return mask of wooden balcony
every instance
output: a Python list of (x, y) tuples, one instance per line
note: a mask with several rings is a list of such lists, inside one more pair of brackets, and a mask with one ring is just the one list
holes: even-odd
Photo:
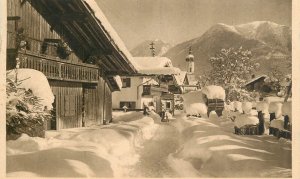
[(162, 86), (154, 85), (143, 85), (143, 91), (142, 96), (149, 95), (153, 95), (158, 93), (167, 92), (168, 92), (168, 86), (164, 86), (160, 85)]
[(69, 81), (79, 82), (96, 83), (98, 82), (99, 78), (99, 70), (98, 66), (81, 63), (76, 64), (65, 62), (56, 58), (44, 55), (36, 54), (28, 52), (19, 52), (19, 53), (21, 57), (20, 64), (20, 68), (27, 68), (34, 69), (40, 71), (45, 74), (45, 76), (49, 79)]

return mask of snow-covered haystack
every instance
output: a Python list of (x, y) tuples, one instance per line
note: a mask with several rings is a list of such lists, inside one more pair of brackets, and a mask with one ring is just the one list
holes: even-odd
[(234, 109), (239, 112), (242, 113), (243, 109), (242, 111), (242, 103), (238, 101), (234, 101)]
[(242, 109), (245, 114), (250, 114), (252, 109), (252, 103), (250, 102), (243, 102), (242, 105)]
[(280, 102), (270, 102), (269, 107), (268, 109), (269, 113), (275, 113), (275, 117), (277, 118), (281, 116), (282, 114), (282, 103)]
[(202, 91), (203, 95), (204, 93), (208, 99), (220, 99), (225, 100), (226, 95), (225, 94), (225, 90), (220, 86), (210, 85), (212, 86), (207, 86), (203, 87), (201, 91)]
[(270, 112), (268, 112), (269, 104), (269, 103), (265, 101), (259, 101), (258, 103), (257, 101), (256, 108), (257, 111), (262, 111), (262, 113), (266, 113), (265, 114)]
[(200, 114), (202, 116), (207, 114), (207, 106), (205, 104), (201, 103), (193, 103), (189, 105), (188, 105), (186, 109), (186, 113), (190, 115), (198, 115)]
[(238, 115), (235, 120), (234, 122), (235, 126), (239, 128), (244, 126), (247, 125), (257, 125), (259, 123), (259, 119), (257, 117), (250, 114), (240, 114), (242, 115)]
[[(52, 104), (54, 101), (54, 96), (51, 89), (47, 79), (45, 75), (41, 72), (33, 69), (18, 69), (17, 72), (17, 78), (18, 84), (17, 88), (23, 88), (27, 90), (31, 90), (34, 95), (41, 99), (40, 103), (44, 106), (47, 107), (48, 110), (52, 109)], [(14, 80), (16, 77), (16, 72), (15, 70), (11, 70), (7, 72), (7, 78)]]

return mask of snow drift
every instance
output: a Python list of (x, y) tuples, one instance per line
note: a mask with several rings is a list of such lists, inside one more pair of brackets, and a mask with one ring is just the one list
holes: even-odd
[(175, 171), (182, 177), (194, 177), (217, 178), (224, 178), (228, 177), (233, 178), (244, 178), (249, 177), (253, 178), (264, 177), (268, 178), (279, 177), (291, 177), (292, 173), (291, 166), (291, 142), (281, 142), (283, 141), (288, 141), (284, 139), (278, 140), (276, 137), (267, 135), (261, 136), (241, 136), (233, 134), (233, 123), (230, 119), (223, 116), (215, 120), (205, 119), (199, 120), (191, 118), (184, 118), (178, 121), (181, 125), (177, 124), (182, 132), (182, 137), (183, 145), (177, 151), (169, 156), (167, 161), (171, 168)]
[[(57, 131), (48, 131), (45, 139), (36, 137), (30, 137), (23, 135), (17, 140), (7, 142), (7, 176), (21, 177), (25, 173), (26, 175), (44, 177), (114, 177), (127, 176), (130, 167), (138, 161), (139, 157), (136, 153), (135, 149), (140, 148), (143, 141), (151, 139), (157, 129), (158, 125), (154, 123), (155, 116), (145, 117), (139, 112), (133, 113), (122, 113), (127, 116), (124, 120), (130, 122), (113, 124), (105, 126), (97, 126), (86, 128), (69, 129)], [(114, 117), (122, 118), (120, 113)], [(121, 118), (116, 121), (120, 122)]]

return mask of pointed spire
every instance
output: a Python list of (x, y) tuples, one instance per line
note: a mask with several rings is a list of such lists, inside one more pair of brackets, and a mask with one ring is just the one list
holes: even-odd
[(153, 41), (148, 45), (150, 45), (150, 49), (152, 53), (153, 58), (155, 55), (155, 49), (154, 45), (155, 45)]
[(192, 54), (192, 47), (190, 45), (189, 50), (189, 54)]

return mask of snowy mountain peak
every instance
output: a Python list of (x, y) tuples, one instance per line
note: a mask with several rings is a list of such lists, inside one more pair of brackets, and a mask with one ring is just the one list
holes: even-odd
[(230, 31), (235, 33), (239, 33), (234, 26), (229, 25), (222, 23), (218, 23), (210, 28), (212, 29), (208, 31), (213, 31), (217, 30), (219, 31), (223, 30)]

